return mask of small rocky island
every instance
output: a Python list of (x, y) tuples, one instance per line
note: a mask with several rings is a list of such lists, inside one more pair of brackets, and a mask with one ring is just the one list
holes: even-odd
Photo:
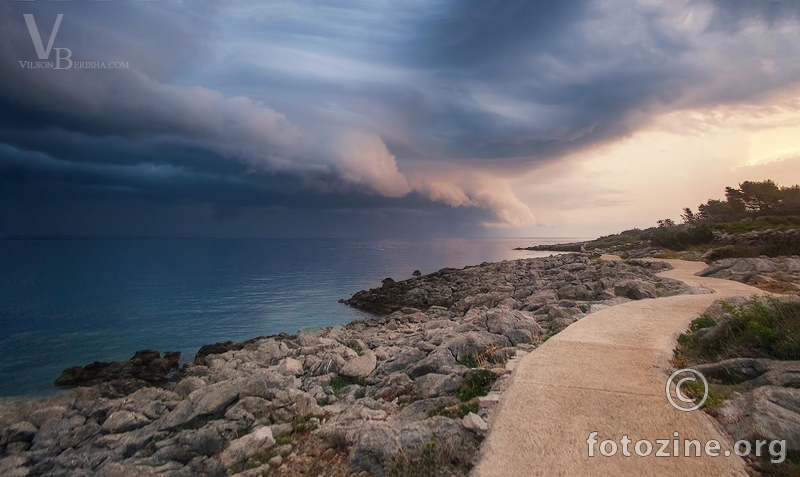
[(0, 407), (0, 474), (7, 476), (130, 476), (393, 475), (405, 475), (411, 466), (434, 466), (453, 475), (465, 475), (472, 466), (495, 405), (519, 359), (555, 333), (592, 312), (624, 302), (687, 293), (706, 293), (676, 281), (655, 276), (655, 272), (670, 267), (664, 263), (604, 261), (585, 254), (569, 254), (443, 270), (403, 281), (385, 280), (380, 288), (358, 292), (344, 303), (375, 313), (374, 317), (335, 328), (256, 338), (240, 343), (218, 343), (202, 347), (193, 361), (178, 369), (178, 354), (140, 351), (128, 362), (92, 364), (66, 370), (56, 383), (73, 388), (56, 397), (32, 401), (7, 398)]

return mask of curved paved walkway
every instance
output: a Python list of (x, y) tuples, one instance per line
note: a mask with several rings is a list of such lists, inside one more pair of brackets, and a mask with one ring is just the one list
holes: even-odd
[(665, 382), (673, 370), (669, 362), (678, 335), (715, 300), (731, 296), (761, 294), (760, 290), (733, 281), (698, 277), (693, 274), (705, 267), (703, 263), (664, 259), (676, 268), (659, 275), (715, 290), (712, 294), (678, 296), (630, 302), (594, 313), (573, 324), (524, 358), (516, 369), (511, 386), (502, 394), (480, 462), (472, 474), (479, 477), (544, 476), (662, 476), (667, 475), (746, 476), (745, 465), (739, 457), (637, 457), (623, 457), (620, 450), (615, 457), (602, 457), (595, 446), (595, 457), (588, 457), (587, 438), (592, 431), (599, 431), (598, 440), (613, 439), (618, 443), (625, 433), (634, 441), (646, 439), (655, 445), (655, 439), (673, 439), (673, 432), (679, 432), (683, 451), (682, 439), (717, 440), (730, 450), (731, 445), (710, 417), (701, 411), (681, 412), (671, 407), (665, 396)]

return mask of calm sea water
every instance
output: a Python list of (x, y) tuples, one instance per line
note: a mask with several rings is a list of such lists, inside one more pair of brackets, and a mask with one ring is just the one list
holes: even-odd
[(48, 394), (55, 391), (51, 384), (64, 368), (93, 362), (129, 359), (137, 349), (149, 349), (182, 351), (182, 361), (189, 361), (201, 345), (226, 340), (240, 341), (257, 336), (346, 323), (365, 315), (336, 301), (362, 289), (379, 286), (382, 278), (407, 279), (416, 268), (426, 274), (447, 266), (458, 268), (483, 262), (549, 255), (544, 252), (513, 251), (513, 247), (564, 241), (569, 239), (437, 239), (429, 240), (287, 239), (113, 239), (109, 240), (0, 240), (0, 396)]

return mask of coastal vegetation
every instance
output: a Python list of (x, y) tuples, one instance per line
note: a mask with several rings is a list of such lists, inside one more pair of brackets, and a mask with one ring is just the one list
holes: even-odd
[[(782, 187), (771, 180), (759, 181), (744, 181), (737, 188), (725, 187), (725, 200), (710, 199), (704, 204), (700, 204), (695, 213), (689, 206), (683, 209), (681, 225), (670, 219), (659, 220), (657, 226), (645, 229), (633, 229), (602, 237), (584, 244), (587, 251), (621, 246), (650, 245), (673, 251), (699, 250), (704, 252), (713, 245), (716, 237), (734, 234), (743, 234), (768, 230), (782, 232), (800, 228), (800, 185)], [(797, 236), (788, 236), (784, 234), (776, 234), (756, 244), (731, 244), (708, 258), (713, 261), (722, 258), (794, 255), (800, 253), (800, 241)]]
[(675, 355), (683, 364), (691, 364), (735, 358), (766, 358), (780, 360), (800, 360), (800, 302), (782, 301), (773, 297), (765, 298), (753, 297), (752, 302), (746, 305), (720, 304), (724, 312), (719, 321), (708, 315), (703, 315), (692, 322), (688, 332), (680, 335)]
[[(718, 419), (731, 435), (753, 442), (758, 439), (781, 437), (788, 440), (790, 448), (784, 462), (779, 465), (771, 463), (767, 457), (751, 457), (749, 462), (755, 475), (780, 477), (800, 475), (800, 452), (796, 451), (797, 442), (788, 436), (775, 434), (775, 423), (779, 421), (782, 430), (798, 425), (791, 418), (800, 396), (800, 381), (797, 377), (800, 370), (800, 301), (795, 297), (754, 297), (748, 300), (734, 298), (732, 303), (720, 302), (713, 305), (700, 317), (692, 321), (686, 333), (680, 335), (675, 353), (674, 364), (680, 368), (690, 367), (702, 373), (708, 380), (708, 396), (703, 407), (707, 412)], [(684, 391), (692, 397), (700, 398), (706, 390), (701, 381), (689, 382)]]

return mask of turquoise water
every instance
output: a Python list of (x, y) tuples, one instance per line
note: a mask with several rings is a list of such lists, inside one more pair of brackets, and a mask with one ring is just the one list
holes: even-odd
[(426, 274), (444, 267), (461, 267), (492, 261), (549, 255), (549, 252), (513, 251), (513, 247), (565, 241), (570, 239), (428, 239), (424, 240), (326, 239), (95, 239), (89, 240), (0, 240), (0, 396), (45, 394), (55, 391), (51, 384), (64, 368), (93, 362), (129, 359), (137, 349), (149, 349), (181, 351), (185, 362), (204, 344), (227, 340), (240, 341), (261, 335), (296, 332), (300, 328), (342, 324), (365, 315), (336, 301), (362, 289), (378, 286), (383, 278), (406, 279), (417, 269)]

